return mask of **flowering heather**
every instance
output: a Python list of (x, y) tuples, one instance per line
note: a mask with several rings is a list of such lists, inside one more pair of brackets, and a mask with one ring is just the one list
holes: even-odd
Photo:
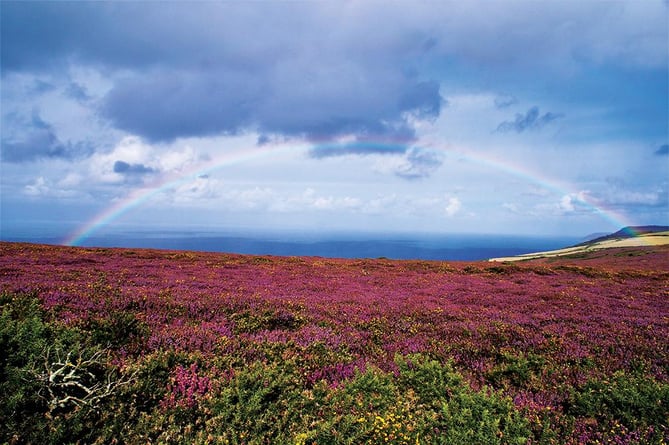
[[(134, 249), (76, 248), (0, 242), (0, 289), (4, 295), (34, 295), (40, 302), (44, 322), (53, 329), (69, 330), (109, 353), (112, 371), (135, 378), (108, 401), (110, 414), (95, 414), (99, 427), (94, 440), (121, 436), (125, 442), (210, 443), (486, 443), (616, 444), (669, 443), (669, 251), (665, 247), (618, 249), (581, 258), (568, 258), (509, 264), (276, 257)], [(476, 428), (456, 429), (470, 421)]]

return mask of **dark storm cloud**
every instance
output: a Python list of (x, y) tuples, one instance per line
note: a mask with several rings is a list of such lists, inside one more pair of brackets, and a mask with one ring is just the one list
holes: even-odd
[[(1, 159), (6, 162), (16, 163), (33, 161), (48, 158), (56, 158), (69, 160), (91, 154), (93, 150), (92, 145), (86, 142), (73, 143), (69, 142), (64, 143), (58, 137), (53, 127), (42, 119), (37, 111), (34, 111), (30, 122), (22, 124), (22, 130), (17, 136), (3, 137), (2, 142)], [(16, 116), (13, 121), (21, 121)]]
[[(114, 127), (155, 141), (169, 141), (175, 138), (256, 131), (269, 137), (301, 137), (311, 140), (332, 140), (342, 136), (394, 139), (414, 134), (413, 118), (431, 119), (439, 115), (445, 103), (440, 94), (440, 86), (457, 90), (459, 86), (490, 85), (493, 72), (496, 88), (520, 93), (539, 78), (560, 96), (565, 73), (577, 72), (580, 61), (597, 65), (666, 68), (666, 25), (651, 7), (635, 9), (635, 14), (618, 14), (611, 2), (582, 2), (577, 5), (549, 1), (528, 9), (524, 2), (451, 2), (423, 4), (360, 2), (166, 2), (159, 5), (153, 2), (3, 2), (1, 67), (3, 76), (18, 72), (36, 75), (83, 66), (102, 74), (111, 85), (106, 95), (91, 103)], [(500, 123), (498, 132), (538, 129), (561, 115), (530, 110), (512, 120)], [(602, 91), (597, 101), (609, 103), (611, 87), (595, 89), (586, 81), (587, 90)], [(509, 106), (509, 100), (499, 99), (497, 106)], [(603, 73), (595, 72), (592, 76), (599, 81)]]
[(655, 151), (655, 155), (660, 156), (669, 156), (669, 144), (663, 144)]
[[(436, 45), (435, 39), (402, 26), (390, 33), (379, 31), (370, 36), (370, 27), (375, 23), (382, 30), (386, 17), (378, 14), (371, 25), (355, 16), (350, 20), (328, 5), (294, 4), (263, 4), (263, 13), (259, 15), (257, 5), (202, 3), (172, 3), (155, 7), (142, 3), (8, 3), (2, 14), (3, 51), (2, 56), (2, 74), (20, 71), (36, 72), (67, 68), (68, 64), (91, 66), (111, 74), (112, 87), (100, 103), (100, 112), (117, 128), (156, 141), (169, 141), (183, 137), (259, 131), (269, 136), (278, 135), (328, 141), (343, 135), (360, 135), (370, 138), (414, 138), (414, 131), (408, 116), (430, 119), (438, 116), (443, 102), (437, 82), (417, 76), (411, 66), (418, 57)], [(87, 92), (70, 87), (69, 92), (83, 100)]]
[(365, 138), (401, 139), (412, 140), (415, 135), (405, 113), (411, 113), (426, 119), (437, 117), (443, 102), (436, 83), (415, 80), (400, 73), (385, 74), (378, 67), (334, 67), (323, 73), (320, 68), (308, 66), (306, 61), (296, 61), (294, 66), (286, 70), (263, 72), (224, 69), (200, 72), (190, 71), (177, 73), (161, 71), (152, 76), (140, 76), (117, 83), (106, 97), (103, 112), (117, 127), (156, 141), (172, 140), (178, 137), (220, 134), (234, 134), (249, 129), (256, 129), (268, 135), (274, 134), (305, 138), (313, 141), (326, 140), (345, 135), (358, 135)]
[(172, 140), (179, 137), (202, 136), (217, 134), (233, 134), (250, 125), (253, 104), (256, 100), (252, 86), (245, 82), (243, 76), (226, 73), (216, 76), (205, 74), (190, 73), (180, 74), (164, 72), (158, 75), (137, 77), (118, 82), (105, 99), (102, 111), (118, 128), (140, 135), (154, 141)]
[(504, 133), (513, 131), (520, 133), (529, 130), (538, 130), (551, 122), (562, 117), (562, 114), (547, 112), (541, 115), (538, 107), (531, 107), (525, 114), (516, 114), (514, 121), (505, 121), (499, 124), (496, 131)]

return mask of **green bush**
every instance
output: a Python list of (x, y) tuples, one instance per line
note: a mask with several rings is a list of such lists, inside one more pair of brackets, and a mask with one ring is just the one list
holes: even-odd
[(571, 404), (568, 411), (573, 415), (595, 418), (603, 421), (616, 420), (631, 429), (648, 426), (668, 428), (669, 418), (669, 384), (656, 381), (651, 377), (631, 375), (619, 370), (609, 380), (594, 379), (587, 382), (582, 388), (573, 391), (570, 398)]
[(34, 430), (38, 431), (45, 428), (44, 420), (34, 414), (47, 412), (46, 401), (39, 395), (43, 389), (37, 380), (32, 378), (32, 371), (38, 366), (42, 352), (48, 343), (50, 331), (43, 321), (38, 299), (32, 294), (18, 295), (3, 293), (0, 297), (0, 368), (0, 442), (8, 442), (14, 437), (19, 438), (21, 434), (29, 434)]
[(148, 327), (138, 319), (134, 313), (126, 311), (112, 311), (111, 313), (102, 317), (86, 319), (82, 324), (82, 329), (90, 333), (90, 341), (103, 347), (109, 347), (113, 349), (124, 347), (132, 350), (136, 349), (136, 343), (148, 334)]
[(464, 381), (461, 375), (454, 370), (450, 364), (443, 364), (418, 355), (405, 358), (400, 357), (397, 361), (400, 371), (400, 383), (406, 391), (416, 392), (418, 399), (418, 406), (424, 406), (422, 423), (425, 431), (422, 435), (425, 443), (463, 444), (525, 444), (530, 434), (527, 420), (518, 412), (510, 399), (485, 388), (479, 391), (472, 390)]
[(283, 363), (268, 363), (256, 362), (245, 368), (236, 372), (229, 382), (221, 388), (219, 393), (211, 399), (211, 418), (208, 422), (209, 430), (217, 437), (224, 438), (234, 443), (286, 443), (290, 437), (310, 416), (313, 411), (313, 404), (305, 394), (303, 381), (293, 363), (289, 360)]
[(3, 352), (0, 362), (0, 442), (54, 444), (79, 442), (94, 443), (100, 429), (101, 414), (115, 394), (132, 381), (133, 375), (123, 375), (116, 367), (111, 365), (109, 351), (87, 342), (87, 336), (76, 329), (46, 321), (38, 299), (34, 294), (11, 294), (5, 293), (0, 296), (0, 348)]

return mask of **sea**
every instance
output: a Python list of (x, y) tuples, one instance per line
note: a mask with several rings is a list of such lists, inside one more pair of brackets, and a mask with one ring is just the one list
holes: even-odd
[[(284, 256), (306, 256), (336, 258), (372, 258), (473, 261), (562, 248), (582, 242), (583, 238), (563, 236), (537, 236), (481, 234), (389, 233), (340, 231), (276, 230), (268, 231), (236, 229), (223, 230), (201, 229), (176, 229), (116, 228), (97, 232), (77, 244), (86, 247), (146, 248)], [(67, 239), (68, 231), (45, 227), (39, 228), (14, 227), (10, 229), (4, 228), (0, 235), (0, 240), (9, 241), (59, 245)]]

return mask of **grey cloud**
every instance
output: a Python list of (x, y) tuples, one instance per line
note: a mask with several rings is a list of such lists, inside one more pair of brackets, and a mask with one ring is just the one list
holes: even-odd
[(496, 130), (498, 132), (504, 133), (513, 131), (520, 133), (529, 130), (536, 130), (540, 129), (551, 122), (562, 117), (562, 114), (547, 112), (541, 115), (538, 107), (531, 107), (525, 114), (516, 114), (514, 121), (505, 121), (499, 124)]
[[(56, 4), (9, 4), (2, 16), (3, 42), (2, 63), (3, 71), (54, 69), (67, 61), (84, 66), (103, 67), (108, 73), (122, 72), (101, 102), (101, 112), (116, 128), (142, 136), (153, 141), (169, 141), (181, 137), (239, 133), (248, 130), (257, 130), (267, 135), (302, 137), (311, 140), (331, 140), (344, 135), (371, 138), (414, 139), (414, 130), (408, 116), (430, 119), (438, 116), (444, 103), (436, 81), (420, 76), (413, 67), (422, 55), (437, 45), (436, 40), (423, 32), (416, 32), (416, 23), (402, 17), (392, 31), (383, 29), (387, 21), (398, 21), (394, 14), (357, 8), (351, 16), (342, 15), (340, 9), (324, 4), (265, 4), (261, 15), (256, 5), (203, 3), (199, 4), (172, 3), (156, 7), (133, 3), (89, 3), (73, 5), (60, 2)], [(71, 86), (68, 92), (83, 100), (86, 93)], [(369, 35), (371, 12), (379, 31)], [(250, 27), (254, 38), (247, 38)]]
[[(263, 134), (331, 140), (343, 135), (412, 139), (414, 130), (409, 116), (431, 119), (439, 115), (446, 103), (440, 95), (438, 82), (450, 75), (459, 83), (467, 67), (494, 67), (495, 81), (526, 82), (529, 65), (534, 76), (560, 76), (555, 67), (568, 70), (576, 52), (581, 60), (647, 66), (666, 66), (665, 24), (652, 7), (636, 10), (637, 14), (608, 14), (612, 5), (605, 1), (565, 7), (559, 2), (547, 2), (534, 8), (523, 8), (523, 2), (470, 2), (434, 4), (392, 3), (380, 8), (378, 3), (293, 2), (241, 2), (169, 2), (159, 5), (149, 2), (3, 2), (1, 75), (19, 71), (45, 72), (77, 66), (91, 67), (107, 74), (113, 86), (101, 101), (101, 113), (116, 127), (154, 141), (168, 141), (179, 137), (259, 131)], [(499, 131), (520, 131), (541, 126), (559, 116), (548, 113), (528, 121), (529, 116), (501, 124)], [(640, 23), (644, 28), (643, 38), (637, 38)], [(489, 14), (479, 14), (483, 4)], [(588, 33), (573, 32), (583, 27)]]
[[(264, 2), (261, 8), (252, 2), (169, 2), (158, 6), (144, 2), (4, 2), (1, 20), (3, 38), (2, 69), (42, 69), (50, 65), (69, 62), (66, 55), (85, 62), (115, 67), (198, 66), (206, 68), (233, 64), (251, 66), (275, 64), (300, 45), (315, 58), (337, 53), (343, 60), (345, 55), (407, 62), (407, 53), (420, 58), (428, 54), (466, 57), (469, 62), (495, 61), (501, 64), (522, 60), (535, 67), (546, 63), (553, 67), (572, 62), (575, 54), (597, 62), (638, 63), (666, 66), (666, 9), (658, 2), (583, 2), (577, 5), (558, 2), (543, 2), (530, 9), (524, 2), (488, 2), (483, 0), (455, 3), (419, 4), (391, 3), (381, 8), (374, 2), (363, 4), (316, 2)], [(622, 8), (632, 13), (621, 14)], [(488, 14), (480, 13), (483, 6)]]
[(269, 143), (271, 140), (271, 139), (268, 135), (262, 134), (263, 135), (259, 135), (256, 144), (259, 146), (265, 145)]
[(113, 172), (128, 175), (141, 175), (151, 173), (153, 173), (155, 170), (142, 164), (131, 164), (121, 160), (117, 160), (114, 164), (113, 168)]
[(69, 97), (79, 102), (85, 102), (91, 99), (91, 98), (85, 88), (79, 84), (75, 82), (70, 82), (64, 93)]
[[(288, 79), (279, 73), (236, 72), (229, 70), (179, 73), (161, 72), (151, 76), (140, 76), (118, 83), (105, 98), (103, 112), (117, 127), (157, 141), (174, 139), (179, 137), (218, 134), (233, 134), (255, 128), (268, 135), (275, 134), (306, 138), (311, 140), (330, 139), (345, 135), (356, 135), (366, 138), (414, 139), (414, 131), (405, 114), (410, 112), (424, 119), (438, 117), (443, 101), (435, 82), (419, 82), (400, 73), (388, 76), (380, 73), (386, 69), (368, 67), (379, 72), (367, 73), (362, 70), (357, 75), (366, 79), (356, 82), (345, 82), (336, 72), (332, 74), (315, 73), (316, 78), (303, 80), (301, 76), (307, 76), (315, 69), (305, 66), (303, 70), (288, 73)], [(352, 77), (356, 75), (345, 71), (343, 75)]]
[(43, 94), (52, 91), (56, 89), (56, 86), (49, 82), (46, 82), (40, 79), (35, 79), (32, 91), (33, 92), (37, 94)]
[(15, 163), (28, 162), (46, 158), (57, 158), (69, 160), (79, 157), (87, 156), (93, 152), (93, 146), (86, 142), (62, 142), (58, 137), (53, 127), (40, 117), (38, 112), (34, 112), (31, 121), (25, 124), (20, 135), (16, 135), (2, 139), (2, 150), (1, 157), (3, 161)]
[(403, 154), (407, 152), (408, 146), (401, 144), (380, 143), (366, 142), (352, 142), (354, 143), (332, 144), (324, 144), (318, 145), (310, 149), (309, 156), (316, 159), (348, 155), (369, 155), (373, 154), (392, 155)]
[(251, 124), (252, 104), (257, 101), (249, 78), (247, 83), (242, 75), (227, 75), (213, 76), (209, 74), (174, 73), (163, 72), (153, 76), (139, 76), (117, 83), (105, 99), (102, 111), (117, 127), (155, 141), (172, 140), (179, 137), (198, 136), (217, 134), (235, 134)]
[(654, 153), (655, 155), (660, 156), (669, 156), (669, 144), (662, 144)]
[(439, 83), (432, 81), (427, 82), (419, 82), (408, 86), (400, 98), (400, 102), (399, 106), (400, 110), (410, 110), (415, 111), (421, 118), (434, 118), (438, 116), (442, 105), (446, 105), (447, 101), (440, 96), (439, 91)]
[(496, 108), (501, 109), (506, 108), (517, 103), (519, 103), (518, 102), (517, 98), (511, 95), (499, 95), (501, 96), (497, 96), (494, 100), (494, 103)]
[(408, 150), (405, 159), (406, 163), (396, 169), (395, 174), (403, 179), (414, 180), (428, 177), (438, 169), (442, 165), (443, 161), (441, 157), (438, 153), (417, 147), (413, 147)]
[(401, 156), (402, 160), (394, 169), (394, 175), (409, 180), (414, 180), (428, 177), (436, 171), (443, 163), (443, 159), (438, 153), (419, 147), (410, 147), (405, 143), (378, 142), (366, 141), (357, 141), (350, 143), (333, 144), (329, 143), (318, 145), (309, 150), (309, 156), (316, 159), (350, 155), (364, 156), (369, 155), (382, 155)]

